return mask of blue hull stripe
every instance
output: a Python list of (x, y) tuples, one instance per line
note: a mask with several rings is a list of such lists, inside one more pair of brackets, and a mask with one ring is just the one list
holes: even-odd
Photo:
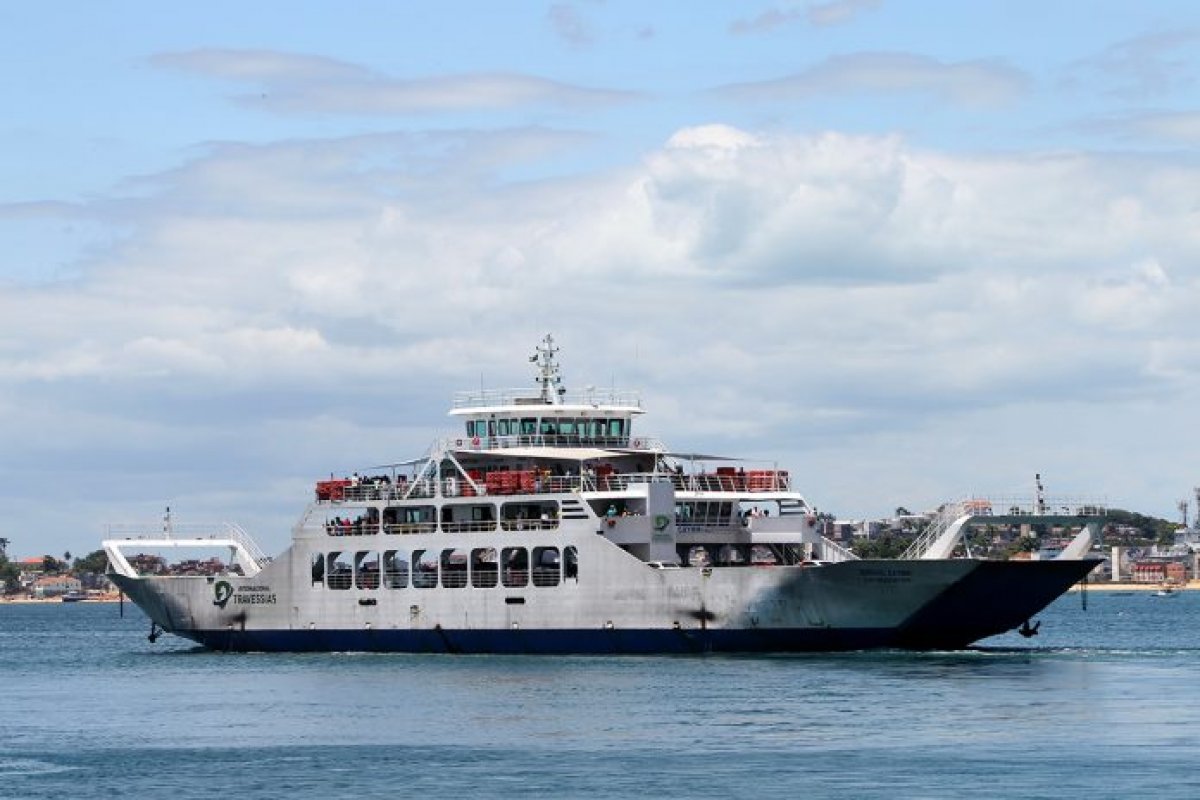
[(770, 629), (730, 630), (318, 630), (174, 631), (215, 650), (281, 652), (374, 652), (498, 654), (667, 654), (844, 651), (894, 646), (895, 630)]

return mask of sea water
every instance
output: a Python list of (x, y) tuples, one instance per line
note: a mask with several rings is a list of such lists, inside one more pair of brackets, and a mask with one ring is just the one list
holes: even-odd
[(129, 605), (121, 617), (115, 604), (0, 605), (0, 796), (16, 798), (120, 797), (219, 798), (529, 797), (758, 798), (1060, 798), (1200, 798), (1200, 592), (1167, 597), (1094, 591), (1064, 596), (1044, 612), (1038, 637), (998, 636), (968, 652), (892, 652), (736, 657), (516, 657), (337, 654), (278, 655), (209, 653), (170, 635), (148, 642), (149, 621)]

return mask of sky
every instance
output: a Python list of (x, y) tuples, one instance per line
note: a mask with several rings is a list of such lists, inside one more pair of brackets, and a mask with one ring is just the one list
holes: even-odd
[(874, 517), (970, 496), (1028, 494), (1039, 472), (1049, 494), (1087, 498), (1172, 520), (1200, 478), (1200, 7), (1191, 1), (849, 0), (826, 2), (490, 2), (62, 2), (0, 4), (0, 470), (10, 557), (95, 551), (108, 525), (156, 521), (168, 505), (179, 522), (238, 522), (270, 553), (284, 548), (316, 480), (417, 456), (448, 430), (453, 391), (533, 385), (528, 356), (545, 333), (555, 334), (567, 388), (614, 385), (643, 392), (641, 431), (681, 450), (724, 453), (786, 468), (813, 505), (842, 517)]

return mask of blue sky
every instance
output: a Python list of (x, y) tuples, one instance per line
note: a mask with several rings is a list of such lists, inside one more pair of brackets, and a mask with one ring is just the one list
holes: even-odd
[(1190, 2), (1007, 2), (645, 3), (587, 1), (544, 3), (214, 3), (170, 7), (148, 2), (7, 4), (0, 8), (0, 40), (7, 63), (0, 84), (0, 443), (5, 535), (17, 555), (95, 550), (105, 523), (154, 518), (169, 503), (183, 519), (240, 521), (269, 551), (282, 547), (314, 479), (418, 454), (445, 428), (447, 399), (458, 388), (525, 384), (527, 352), (547, 330), (561, 341), (568, 384), (616, 383), (645, 392), (645, 430), (678, 446), (780, 462), (818, 506), (849, 517), (926, 507), (967, 494), (1026, 492), (1040, 470), (1053, 493), (1103, 495), (1113, 505), (1169, 517), (1200, 478), (1197, 431), (1200, 285), (1200, 11)]

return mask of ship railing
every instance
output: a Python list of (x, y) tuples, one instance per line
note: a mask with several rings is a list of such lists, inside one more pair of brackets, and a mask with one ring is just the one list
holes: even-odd
[[(967, 512), (964, 504), (960, 502), (946, 503), (930, 521), (921, 533), (900, 556), (901, 559), (919, 559), (939, 537)], [(975, 506), (976, 510), (982, 512), (982, 506)]]
[(592, 388), (568, 391), (561, 395), (556, 403), (547, 403), (538, 392), (527, 387), (517, 388), (471, 390), (456, 392), (452, 398), (452, 409), (487, 408), (502, 406), (528, 406), (532, 409), (556, 405), (613, 406), (625, 409), (641, 409), (641, 399), (639, 391), (614, 388)]
[(906, 559), (918, 559), (957, 521), (966, 517), (1028, 517), (1031, 524), (1039, 517), (1086, 517), (1102, 518), (1107, 515), (1107, 501), (1102, 498), (1069, 495), (1055, 496), (1015, 495), (981, 496), (974, 495), (945, 505), (900, 557)]
[(516, 448), (589, 448), (628, 451), (660, 452), (664, 449), (662, 440), (652, 437), (627, 435), (623, 436), (592, 436), (577, 434), (566, 435), (534, 434), (530, 435), (463, 436), (445, 437), (437, 443), (445, 450), (487, 452)]
[(613, 473), (605, 475), (586, 475), (586, 484), (595, 491), (604, 492), (613, 492), (626, 491), (632, 486), (668, 480), (669, 476), (665, 474), (649, 473)]
[(436, 522), (430, 521), (425, 522), (387, 523), (383, 523), (383, 530), (385, 534), (394, 535), (407, 535), (428, 534), (436, 532), (438, 526)]
[(209, 540), (223, 540), (236, 542), (240, 547), (259, 567), (270, 562), (271, 558), (266, 555), (246, 531), (234, 523), (224, 522), (217, 524), (191, 523), (179, 524), (173, 522), (169, 525), (135, 524), (111, 524), (106, 526), (106, 540), (165, 540), (183, 543), (195, 541), (199, 544)]
[(435, 483), (428, 478), (415, 481), (400, 481), (396, 483), (364, 483), (356, 486), (352, 485), (340, 489), (337, 495), (327, 498), (318, 498), (317, 503), (321, 505), (337, 505), (347, 503), (359, 503), (427, 498), (434, 497)]
[(853, 551), (834, 541), (825, 537), (821, 537), (820, 551), (819, 555), (821, 560), (836, 563), (847, 561), (859, 560), (859, 557)]
[(533, 531), (546, 530), (555, 530), (559, 528), (559, 523), (557, 519), (517, 519), (513, 520), (501, 520), (501, 529), (507, 531), (518, 531), (529, 530)]
[(762, 474), (757, 473), (751, 478), (745, 475), (700, 473), (694, 474), (672, 474), (671, 479), (677, 491), (699, 491), (741, 493), (782, 492), (791, 491), (791, 479), (786, 471), (762, 471)]
[(498, 524), (496, 520), (479, 520), (445, 521), (440, 522), (440, 527), (443, 532), (449, 533), (472, 532), (492, 532), (496, 530)]
[(369, 536), (377, 534), (380, 529), (378, 523), (364, 520), (357, 521), (344, 521), (340, 523), (331, 521), (325, 523), (325, 531), (327, 535), (336, 537), (351, 536)]
[(1002, 495), (962, 501), (968, 506), (968, 510), (976, 510), (979, 515), (1040, 516), (1065, 516), (1102, 517), (1106, 515), (1108, 510), (1107, 499), (1090, 496), (1064, 495), (1043, 496), (1040, 500), (1034, 495)]

